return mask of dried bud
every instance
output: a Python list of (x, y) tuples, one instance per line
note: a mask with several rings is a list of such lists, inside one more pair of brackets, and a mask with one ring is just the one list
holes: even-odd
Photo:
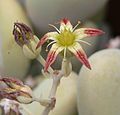
[(14, 22), (14, 26), (13, 33), (16, 43), (23, 48), (23, 53), (24, 51), (25, 56), (31, 59), (32, 59), (36, 58), (39, 54), (41, 50), (41, 47), (37, 49), (36, 48), (37, 45), (39, 41), (39, 39), (34, 35), (33, 34), (32, 30), (26, 25), (22, 23), (17, 23), (19, 22), (15, 23)]
[(5, 83), (7, 87), (0, 89), (0, 99), (6, 98), (12, 100), (19, 101), (17, 102), (28, 104), (26, 103), (31, 103), (33, 101), (32, 90), (30, 89), (31, 88), (23, 84), (23, 82), (12, 78), (0, 78), (0, 82), (2, 83), (3, 81)]
[(21, 113), (19, 109), (19, 103), (13, 100), (6, 99), (2, 99), (0, 102), (0, 107), (2, 107), (4, 111), (4, 114), (6, 115), (10, 115), (11, 113), (12, 110), (16, 115), (20, 115)]
[(63, 73), (65, 77), (69, 76), (72, 70), (72, 65), (70, 61), (66, 59), (63, 59), (62, 63), (62, 67), (61, 70)]

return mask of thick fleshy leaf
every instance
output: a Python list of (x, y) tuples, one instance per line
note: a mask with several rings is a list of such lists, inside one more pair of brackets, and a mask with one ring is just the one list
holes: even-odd
[(86, 37), (90, 37), (104, 34), (104, 32), (102, 30), (90, 28), (79, 28), (81, 29), (77, 29), (73, 32), (77, 35), (77, 39), (75, 40), (81, 39)]
[(44, 69), (45, 73), (46, 72), (51, 64), (53, 64), (57, 56), (64, 48), (59, 46), (59, 45), (55, 43), (55, 44), (52, 45), (52, 47), (49, 52), (47, 57)]
[(66, 18), (65, 18), (61, 20), (60, 23), (60, 32), (64, 31), (65, 29), (68, 30), (72, 31), (73, 29), (73, 27), (70, 21)]
[(36, 48), (37, 49), (45, 43), (48, 39), (53, 40), (57, 40), (55, 38), (57, 34), (58, 36), (58, 33), (56, 32), (50, 32), (46, 34), (40, 39), (40, 40), (37, 45)]
[(78, 60), (88, 68), (91, 69), (91, 67), (88, 60), (86, 55), (84, 51), (80, 45), (79, 43), (76, 43), (72, 46), (68, 47), (69, 50), (76, 56)]

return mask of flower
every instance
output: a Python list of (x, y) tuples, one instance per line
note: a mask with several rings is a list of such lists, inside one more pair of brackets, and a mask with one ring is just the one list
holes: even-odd
[(2, 78), (0, 78), (0, 84), (4, 84), (3, 85), (2, 89), (0, 86), (0, 99), (2, 99), (6, 98), (12, 100), (14, 100), (21, 103), (27, 103), (25, 104), (30, 103), (33, 101), (33, 96), (31, 88), (26, 85), (24, 85), (22, 81), (16, 79), (4, 77)]
[(64, 57), (65, 59), (67, 55), (65, 54), (69, 51), (75, 55), (81, 63), (85, 65), (87, 68), (91, 69), (91, 67), (86, 55), (80, 44), (80, 43), (84, 43), (89, 45), (90, 44), (82, 40), (83, 38), (87, 37), (100, 35), (104, 33), (102, 30), (90, 28), (84, 28), (76, 29), (77, 27), (80, 23), (79, 21), (78, 23), (74, 28), (71, 23), (68, 19), (65, 18), (60, 21), (60, 29), (58, 30), (55, 26), (50, 24), (50, 26), (54, 27), (56, 30), (56, 32), (49, 32), (43, 36), (37, 45), (36, 49), (37, 48), (38, 48), (44, 44), (48, 39), (53, 41), (49, 43), (48, 46), (52, 45), (52, 46), (49, 52), (47, 57), (45, 66), (44, 70), (47, 71), (49, 67), (55, 60), (58, 54), (62, 51), (64, 51)]
[(22, 23), (15, 22), (14, 25), (13, 33), (14, 37), (15, 40), (17, 44), (23, 48), (23, 52), (25, 55), (27, 57), (31, 59), (32, 59), (36, 58), (39, 54), (41, 50), (41, 48), (38, 48), (36, 51), (36, 44), (38, 44), (39, 40), (37, 37), (38, 36), (35, 36), (30, 28), (30, 26), (29, 28), (26, 24)]

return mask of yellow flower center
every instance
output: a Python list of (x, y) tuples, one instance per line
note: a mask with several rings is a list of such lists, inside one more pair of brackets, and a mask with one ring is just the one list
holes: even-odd
[(57, 38), (59, 44), (63, 46), (68, 46), (73, 45), (74, 41), (75, 41), (76, 35), (72, 32), (68, 30), (65, 29), (64, 31), (59, 34), (56, 38)]

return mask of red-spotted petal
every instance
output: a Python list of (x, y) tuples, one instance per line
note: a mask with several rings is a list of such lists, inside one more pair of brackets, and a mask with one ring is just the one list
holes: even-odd
[(95, 36), (104, 34), (104, 32), (102, 30), (90, 28), (79, 28), (81, 29), (77, 29), (73, 32), (77, 35), (77, 39), (81, 39), (87, 37)]
[(77, 57), (78, 60), (88, 68), (91, 69), (91, 67), (86, 55), (84, 51), (80, 45), (79, 43), (76, 43), (72, 46), (67, 48)]
[(73, 27), (70, 21), (66, 18), (65, 18), (61, 20), (60, 23), (60, 31), (64, 31), (65, 29), (68, 30), (72, 31), (73, 29)]
[(59, 45), (55, 43), (55, 44), (52, 45), (52, 47), (49, 52), (46, 60), (44, 71), (47, 71), (50, 65), (53, 64), (56, 59), (57, 55), (65, 48), (59, 46)]
[(58, 33), (56, 32), (50, 32), (46, 34), (40, 39), (40, 40), (37, 45), (36, 48), (37, 49), (45, 43), (48, 39), (53, 40), (55, 40), (56, 35), (58, 35)]

